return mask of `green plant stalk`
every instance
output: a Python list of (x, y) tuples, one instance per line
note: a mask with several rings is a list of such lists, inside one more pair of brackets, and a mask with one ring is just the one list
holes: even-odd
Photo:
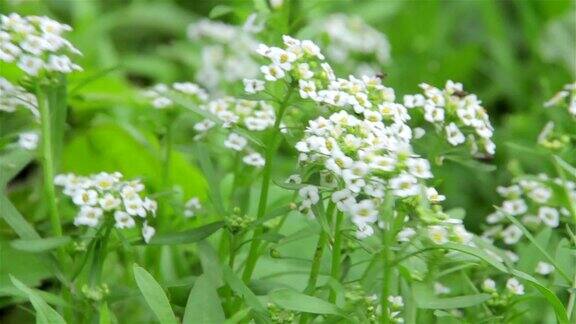
[(168, 190), (168, 186), (170, 185), (170, 167), (172, 158), (173, 136), (173, 129), (172, 125), (173, 121), (173, 118), (171, 118), (166, 126), (166, 131), (163, 142), (164, 150), (163, 154), (162, 167), (162, 186), (164, 190)]
[[(57, 205), (55, 189), (54, 184), (55, 170), (54, 148), (53, 143), (54, 138), (53, 136), (51, 110), (48, 89), (38, 85), (36, 93), (41, 120), (41, 149), (42, 159), (43, 181), (43, 187), (46, 201), (48, 205), (48, 209), (53, 235), (57, 237), (62, 235), (61, 219)], [(60, 260), (63, 261), (63, 255)], [(58, 254), (63, 254), (62, 251)]]
[(381, 323), (386, 324), (392, 323), (391, 322), (389, 311), (389, 304), (388, 297), (390, 294), (391, 279), (392, 263), (392, 257), (389, 244), (388, 235), (388, 231), (383, 230), (382, 233), (382, 256), (381, 256), (383, 264), (382, 273), (383, 273), (382, 282), (382, 287), (380, 299), (381, 307)]
[[(340, 278), (341, 258), (341, 250), (343, 235), (342, 237), (341, 229), (344, 215), (340, 210), (336, 214), (334, 229), (334, 238), (332, 254), (331, 265), (331, 277), (338, 282)], [(329, 297), (329, 301), (333, 303), (336, 302), (336, 298), (337, 298), (335, 289), (331, 289)]]
[[(320, 268), (322, 255), (328, 238), (325, 231), (322, 230), (319, 235), (318, 241), (316, 246), (315, 253), (313, 257), (312, 264), (307, 286), (304, 292), (313, 296), (315, 290)], [(327, 208), (326, 216), (330, 217), (334, 212), (335, 208), (335, 204), (332, 202), (330, 202)]]
[[(265, 164), (263, 172), (263, 177), (257, 213), (257, 220), (261, 219), (265, 215), (272, 172), (272, 166), (273, 158), (277, 150), (277, 142), (280, 132), (280, 126), (282, 118), (288, 106), (288, 103), (293, 90), (294, 89), (290, 86), (281, 102), (280, 101), (278, 112), (269, 142), (266, 148), (265, 159)], [(262, 226), (258, 226), (254, 231), (245, 267), (243, 273), (242, 278), (245, 283), (249, 282), (251, 278), (257, 262), (260, 243), (261, 243), (263, 232)]]

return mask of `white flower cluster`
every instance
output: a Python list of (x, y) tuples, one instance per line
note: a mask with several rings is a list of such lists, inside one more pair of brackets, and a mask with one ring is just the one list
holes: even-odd
[(157, 109), (166, 109), (174, 107), (174, 103), (172, 99), (169, 98), (165, 95), (172, 91), (181, 94), (192, 100), (198, 104), (206, 102), (208, 99), (208, 95), (206, 91), (194, 83), (186, 82), (176, 82), (169, 86), (161, 83), (154, 86), (144, 92), (144, 96), (150, 100), (153, 107)]
[[(362, 74), (368, 75), (368, 71), (372, 76), (376, 70), (375, 66), (368, 63), (366, 59), (373, 61), (378, 65), (387, 64), (390, 60), (390, 45), (386, 35), (370, 26), (358, 16), (350, 16), (340, 13), (329, 16), (323, 24), (322, 30), (328, 37), (329, 42), (326, 51), (328, 57), (333, 61), (339, 63), (346, 63), (349, 59), (358, 62), (353, 66), (360, 66)], [(363, 62), (367, 62), (363, 64), (357, 64)]]
[(544, 103), (544, 107), (548, 108), (549, 107), (553, 107), (557, 106), (566, 105), (568, 109), (568, 111), (572, 116), (576, 118), (576, 82), (572, 83), (566, 84), (563, 89), (554, 95), (554, 96)]
[(523, 237), (523, 232), (518, 226), (511, 224), (505, 215), (507, 214), (519, 219), (529, 230), (537, 230), (544, 226), (556, 228), (560, 225), (562, 215), (567, 216), (569, 213), (567, 209), (558, 204), (557, 199), (554, 199), (554, 187), (565, 187), (569, 192), (572, 199), (576, 199), (576, 183), (569, 181), (564, 182), (561, 178), (550, 179), (546, 174), (542, 174), (534, 179), (525, 179), (517, 181), (512, 185), (508, 187), (498, 187), (497, 191), (505, 200), (497, 211), (487, 216), (486, 220), (490, 227), (484, 232), (483, 237), (490, 240), (497, 238), (501, 238), (504, 243), (508, 245), (516, 244)]
[(196, 76), (196, 80), (209, 89), (215, 89), (223, 82), (231, 83), (246, 78), (251, 78), (257, 75), (258, 71), (258, 65), (255, 60), (251, 55), (257, 43), (251, 33), (241, 27), (227, 24), (206, 19), (203, 19), (188, 26), (188, 38), (196, 43), (200, 42), (202, 44), (201, 51), (201, 64), (198, 72)]
[(391, 323), (404, 323), (404, 319), (401, 315), (405, 305), (402, 296), (398, 295), (391, 295), (387, 297), (389, 304), (389, 309), (388, 311)]
[(488, 115), (476, 95), (465, 93), (462, 84), (448, 80), (443, 90), (425, 83), (419, 84), (424, 94), (408, 95), (404, 96), (404, 105), (408, 108), (423, 108), (424, 120), (436, 126), (437, 130), (444, 132), (448, 142), (453, 146), (457, 146), (468, 142), (471, 147), (472, 154), (476, 154), (480, 152), (492, 155), (495, 153), (495, 144), (491, 139), (493, 135), (493, 128), (489, 120)]
[(39, 118), (39, 112), (37, 108), (37, 101), (36, 97), (32, 94), (28, 92), (23, 88), (19, 86), (13, 84), (5, 78), (0, 77), (0, 111), (9, 112), (13, 112), (19, 108), (30, 110), (36, 118)]
[[(276, 120), (274, 108), (268, 103), (264, 101), (257, 101), (240, 99), (233, 97), (224, 97), (210, 101), (205, 104), (200, 106), (200, 108), (207, 111), (219, 119), (226, 130), (234, 125), (244, 128), (250, 131), (263, 131), (274, 126)], [(256, 167), (264, 167), (265, 161), (261, 154), (255, 152), (248, 144), (248, 140), (243, 136), (231, 131), (228, 135), (223, 144), (227, 148), (237, 152), (246, 152), (242, 160), (246, 164)], [(196, 140), (206, 136), (208, 131), (214, 128), (216, 124), (212, 119), (205, 119), (193, 125), (198, 134)]]
[(150, 216), (155, 217), (157, 202), (141, 195), (146, 187), (138, 180), (130, 181), (123, 180), (120, 173), (107, 173), (103, 172), (85, 177), (72, 174), (63, 174), (55, 177), (55, 184), (63, 187), (63, 193), (71, 198), (73, 203), (81, 209), (73, 221), (76, 226), (82, 226), (96, 227), (104, 221), (106, 217), (114, 217), (115, 227), (120, 229), (136, 227), (137, 220), (142, 221), (142, 235), (147, 244), (155, 233), (155, 229), (147, 224)]
[(0, 15), (0, 61), (10, 63), (15, 62), (20, 69), (30, 76), (37, 77), (43, 72), (52, 73), (70, 73), (74, 71), (82, 70), (80, 66), (72, 62), (69, 56), (70, 54), (78, 55), (82, 54), (69, 41), (62, 37), (63, 33), (71, 30), (70, 26), (59, 23), (47, 17), (31, 16), (22, 17), (14, 12), (9, 15)]

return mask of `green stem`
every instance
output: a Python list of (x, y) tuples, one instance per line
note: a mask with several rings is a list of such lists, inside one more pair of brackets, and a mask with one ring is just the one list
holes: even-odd
[[(306, 290), (304, 291), (308, 294), (313, 295), (315, 290), (319, 272), (321, 263), (321, 259), (323, 254), (324, 248), (327, 242), (327, 237), (326, 232), (322, 230), (320, 233), (313, 258), (310, 274)], [(335, 208), (335, 204), (331, 201), (328, 205), (326, 215), (330, 218), (334, 212)]]
[(382, 252), (383, 269), (382, 288), (380, 301), (381, 303), (381, 322), (386, 324), (391, 323), (390, 319), (389, 304), (388, 297), (390, 294), (391, 277), (392, 265), (392, 258), (389, 247), (389, 243), (386, 235), (387, 231), (382, 231), (382, 241), (383, 245)]
[[(257, 220), (258, 220), (265, 216), (272, 171), (272, 166), (273, 158), (277, 150), (277, 143), (280, 132), (280, 126), (282, 118), (288, 106), (288, 103), (293, 90), (294, 89), (290, 86), (281, 102), (280, 101), (278, 112), (269, 142), (266, 148), (265, 159), (265, 164), (263, 172), (263, 177), (257, 214)], [(253, 233), (251, 245), (242, 277), (243, 281), (247, 283), (251, 278), (257, 262), (260, 243), (261, 243), (263, 232), (263, 226), (258, 226)]]
[(62, 236), (61, 220), (57, 206), (55, 190), (54, 184), (55, 168), (52, 125), (51, 109), (46, 87), (38, 86), (36, 94), (41, 118), (41, 149), (42, 157), (43, 183), (45, 198), (48, 205), (48, 210), (50, 218), (52, 230), (54, 236)]
[[(339, 211), (336, 214), (336, 218), (334, 228), (334, 239), (332, 255), (331, 266), (331, 276), (336, 282), (340, 281), (341, 256), (342, 236), (341, 230), (343, 219), (343, 213)], [(336, 290), (332, 289), (330, 292), (329, 301), (333, 303), (336, 301)]]
[(171, 118), (166, 126), (166, 132), (164, 137), (164, 141), (163, 145), (164, 145), (162, 172), (162, 186), (164, 190), (168, 189), (170, 182), (170, 167), (172, 156), (172, 148), (173, 144), (172, 133), (172, 128), (173, 118)]

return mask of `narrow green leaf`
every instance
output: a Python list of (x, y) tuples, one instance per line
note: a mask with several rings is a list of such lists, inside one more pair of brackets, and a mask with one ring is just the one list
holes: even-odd
[(44, 324), (64, 324), (66, 323), (62, 316), (47, 304), (42, 298), (42, 297), (33, 290), (17, 279), (14, 276), (10, 275), (10, 279), (14, 286), (26, 294), (36, 312), (37, 319), (37, 323)]
[(209, 18), (212, 19), (218, 18), (229, 14), (233, 12), (233, 8), (229, 6), (225, 5), (215, 5), (217, 6), (213, 7), (209, 14)]
[(251, 310), (250, 308), (246, 308), (239, 311), (233, 315), (223, 323), (226, 324), (235, 324), (243, 322), (243, 321), (250, 312)]
[(145, 269), (135, 264), (134, 265), (133, 270), (135, 279), (138, 286), (147, 303), (156, 316), (160, 323), (178, 324), (178, 322), (171, 307), (169, 300), (161, 286), (158, 283)]
[(172, 233), (161, 234), (154, 236), (148, 245), (167, 245), (188, 244), (197, 242), (202, 240), (208, 237), (217, 231), (224, 226), (224, 222), (220, 221), (217, 221), (200, 227), (184, 231)]
[(7, 197), (0, 193), (0, 215), (16, 233), (20, 237), (26, 239), (38, 239), (41, 237), (39, 235), (35, 230), (33, 226), (29, 224), (26, 220), (20, 213), (12, 204)]
[(488, 294), (478, 294), (461, 296), (446, 298), (433, 298), (425, 300), (420, 300), (418, 294), (415, 294), (416, 301), (419, 308), (428, 309), (446, 309), (463, 308), (472, 306), (480, 304), (490, 299), (492, 297)]
[(559, 157), (555, 155), (554, 154), (554, 159), (557, 164), (575, 179), (576, 179), (576, 168), (575, 168), (565, 161)]
[(63, 236), (61, 237), (52, 237), (40, 239), (17, 239), (10, 242), (11, 246), (16, 249), (23, 251), (36, 253), (49, 251), (63, 246), (67, 244), (71, 241), (71, 238), (67, 236)]
[(267, 310), (256, 296), (232, 270), (227, 265), (223, 265), (222, 270), (224, 279), (233, 291), (241, 297), (245, 299), (246, 304), (256, 311), (266, 314)]
[(306, 295), (290, 289), (282, 289), (271, 292), (270, 296), (271, 300), (280, 307), (290, 310), (309, 313), (331, 315), (338, 315), (342, 316), (343, 312), (335, 305), (319, 298)]
[(220, 323), (224, 322), (225, 318), (224, 312), (220, 303), (220, 299), (216, 290), (216, 289), (206, 275), (201, 275), (196, 281), (189, 295), (184, 315), (183, 324), (208, 323)]
[(110, 316), (110, 311), (107, 303), (105, 302), (100, 305), (99, 314), (99, 324), (112, 324)]

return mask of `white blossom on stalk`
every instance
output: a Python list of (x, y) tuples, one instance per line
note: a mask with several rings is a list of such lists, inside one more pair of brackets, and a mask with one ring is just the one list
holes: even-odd
[(251, 153), (243, 157), (243, 162), (249, 165), (259, 168), (264, 166), (265, 165), (265, 161), (263, 157), (258, 153)]
[(433, 225), (428, 227), (428, 236), (431, 240), (434, 243), (439, 245), (444, 244), (448, 242), (448, 232), (446, 228), (442, 226), (438, 225)]
[(484, 280), (482, 284), (482, 290), (484, 290), (486, 292), (495, 292), (496, 290), (496, 283), (493, 279), (489, 278), (488, 278)]
[(63, 37), (63, 33), (71, 31), (71, 27), (57, 22), (47, 17), (33, 16), (21, 16), (16, 13), (12, 13), (8, 15), (0, 15), (0, 55), (0, 62), (15, 63), (27, 75), (33, 77), (41, 77), (46, 74), (59, 73), (67, 74), (76, 71), (83, 70), (80, 66), (71, 61), (70, 56), (82, 54), (70, 42)]
[(202, 209), (202, 206), (199, 199), (200, 198), (194, 197), (192, 198), (191, 198), (185, 203), (185, 207), (184, 216), (188, 218), (194, 217), (197, 213), (199, 211)]
[(103, 172), (85, 177), (72, 174), (63, 174), (55, 176), (54, 183), (58, 186), (63, 187), (63, 193), (72, 198), (72, 202), (81, 209), (73, 221), (76, 226), (83, 226), (96, 227), (100, 226), (105, 218), (113, 218), (117, 229), (134, 228), (138, 222), (136, 219), (141, 219), (142, 225), (142, 235), (147, 244), (156, 231), (148, 223), (148, 219), (155, 216), (157, 205), (155, 201), (147, 197), (143, 197), (144, 185), (138, 181), (123, 181), (121, 173), (107, 173)]

